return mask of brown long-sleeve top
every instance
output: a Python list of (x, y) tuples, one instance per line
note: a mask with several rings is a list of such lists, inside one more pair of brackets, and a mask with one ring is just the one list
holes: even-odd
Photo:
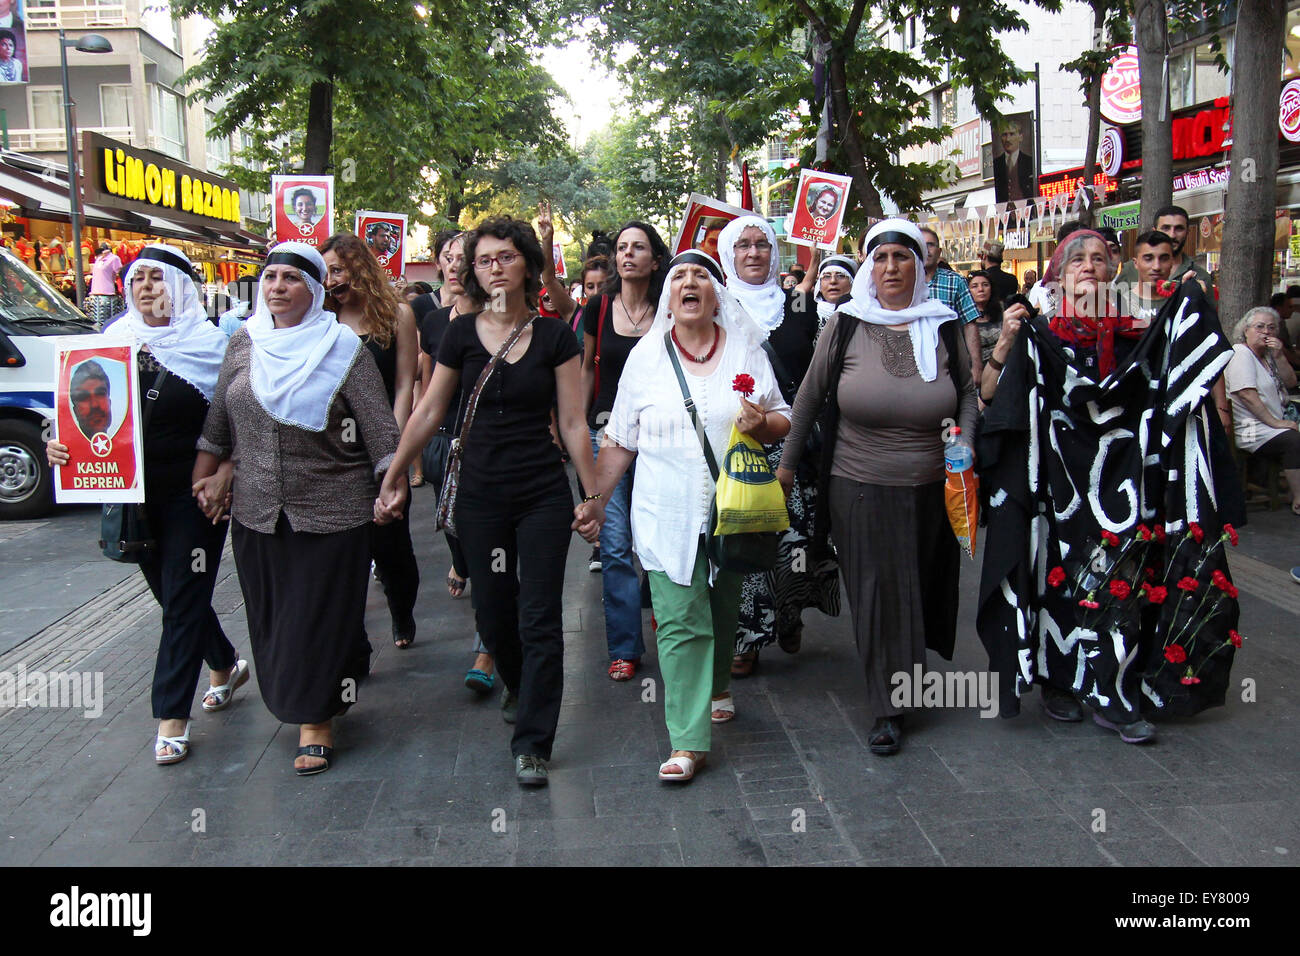
[(250, 379), (251, 339), (242, 327), (231, 339), (197, 449), (234, 460), (232, 517), (248, 529), (272, 534), (282, 510), (295, 532), (330, 533), (356, 528), (372, 520), (378, 480), (394, 456), (400, 436), (380, 373), (368, 350), (361, 346), (332, 403), (325, 428), (317, 433), (273, 419), (255, 396)]
[[(886, 486), (914, 486), (944, 480), (943, 441), (946, 419), (956, 419), (967, 441), (972, 441), (978, 408), (976, 392), (961, 330), (956, 334), (959, 390), (955, 388), (949, 369), (949, 355), (941, 336), (937, 348), (937, 374), (934, 382), (925, 382), (916, 370), (904, 378), (887, 371), (886, 358), (894, 366), (913, 364), (909, 332), (855, 322), (837, 391), (840, 412), (831, 475)], [(781, 466), (793, 470), (798, 464), (808, 433), (822, 408), (828, 390), (832, 359), (833, 325), (819, 337), (814, 355), (793, 407), (791, 430), (786, 438)]]

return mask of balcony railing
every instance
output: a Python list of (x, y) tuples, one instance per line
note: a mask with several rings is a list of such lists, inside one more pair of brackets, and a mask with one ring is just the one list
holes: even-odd
[[(21, 152), (50, 153), (62, 153), (66, 151), (65, 128), (18, 129), (9, 131), (9, 148)], [(147, 146), (147, 143), (137, 142), (131, 127), (79, 127), (77, 132), (92, 131), (131, 145)]]
[(59, 29), (82, 29), (96, 27), (126, 26), (128, 22), (126, 3), (118, 2), (88, 3), (84, 1), (67, 3), (62, 0), (31, 0), (25, 7), (26, 27), (31, 30)]

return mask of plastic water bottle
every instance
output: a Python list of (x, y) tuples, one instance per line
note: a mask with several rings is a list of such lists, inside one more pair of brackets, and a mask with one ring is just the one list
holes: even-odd
[(944, 456), (946, 472), (956, 474), (972, 468), (973, 463), (973, 454), (971, 449), (960, 442), (961, 429), (958, 425), (951, 428), (950, 435), (946, 442)]

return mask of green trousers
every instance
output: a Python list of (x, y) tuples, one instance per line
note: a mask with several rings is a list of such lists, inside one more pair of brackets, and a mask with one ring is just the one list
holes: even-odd
[(665, 716), (672, 749), (706, 752), (711, 748), (711, 702), (714, 695), (728, 691), (743, 576), (734, 572), (719, 571), (712, 587), (708, 582), (708, 561), (700, 541), (690, 587), (678, 586), (664, 572), (648, 571), (655, 619), (659, 666), (664, 680)]

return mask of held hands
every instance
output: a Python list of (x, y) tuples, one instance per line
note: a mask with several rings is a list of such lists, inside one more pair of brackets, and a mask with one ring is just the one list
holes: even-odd
[(795, 475), (792, 470), (784, 467), (778, 467), (775, 472), (775, 476), (782, 489), (786, 499), (788, 500), (792, 492)]
[(229, 510), (232, 501), (231, 488), (233, 473), (233, 463), (228, 460), (222, 462), (215, 473), (192, 484), (192, 494), (197, 500), (199, 508), (214, 525), (224, 520), (229, 520)]
[(395, 477), (391, 470), (386, 475), (374, 504), (374, 521), (381, 526), (402, 519), (409, 493), (405, 473)]
[(600, 531), (605, 519), (603, 500), (580, 502), (574, 509), (575, 519), (571, 526), (587, 542), (593, 544), (598, 543)]
[(70, 460), (68, 446), (53, 440), (49, 440), (46, 447), (47, 453), (47, 462), (51, 468), (58, 466), (66, 466)]
[(761, 407), (749, 401), (742, 396), (740, 400), (741, 404), (740, 411), (735, 420), (736, 426), (741, 433), (751, 436), (755, 429), (761, 428), (765, 422), (766, 414)]

